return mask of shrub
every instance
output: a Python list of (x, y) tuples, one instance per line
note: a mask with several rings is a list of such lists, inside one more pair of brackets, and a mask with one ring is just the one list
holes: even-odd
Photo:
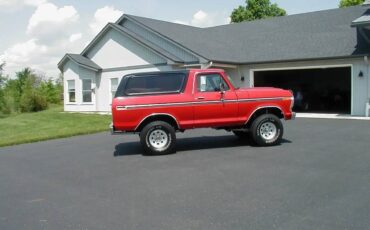
[(1, 104), (1, 113), (6, 114), (6, 115), (11, 114), (11, 113), (16, 111), (17, 110), (17, 106), (15, 106), (15, 103), (13, 97), (8, 96), (4, 96), (2, 101)]
[(44, 95), (45, 95), (48, 102), (48, 103), (55, 104), (60, 104), (61, 102), (61, 100), (60, 95), (62, 90), (59, 86), (58, 84), (54, 84), (52, 80), (49, 79), (48, 81), (42, 81), (40, 85), (39, 90), (43, 96)]
[(48, 108), (48, 105), (46, 97), (34, 90), (28, 90), (24, 92), (20, 100), (20, 108), (21, 112), (36, 112), (44, 110)]

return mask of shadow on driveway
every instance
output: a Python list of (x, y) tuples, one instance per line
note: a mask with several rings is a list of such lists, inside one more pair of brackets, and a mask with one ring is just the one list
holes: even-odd
[[(176, 148), (177, 152), (186, 151), (207, 149), (230, 148), (244, 146), (254, 146), (252, 141), (248, 139), (242, 140), (232, 135), (225, 135), (221, 136), (209, 136), (186, 138), (181, 138), (177, 139)], [(116, 157), (121, 156), (134, 155), (145, 154), (142, 148), (139, 140), (135, 142), (121, 143), (115, 146), (114, 156)], [(283, 138), (282, 143), (290, 143), (292, 142)]]

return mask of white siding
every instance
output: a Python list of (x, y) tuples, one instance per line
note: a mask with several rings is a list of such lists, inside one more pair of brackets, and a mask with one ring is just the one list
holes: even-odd
[[(365, 107), (368, 100), (368, 91), (370, 88), (370, 83), (368, 79), (370, 76), (365, 76), (369, 74), (369, 66), (365, 62), (363, 58), (354, 58), (352, 59), (324, 60), (311, 61), (301, 62), (291, 62), (268, 64), (244, 65), (239, 67), (238, 70), (230, 70), (229, 73), (232, 77), (235, 82), (240, 86), (245, 87), (253, 87), (253, 71), (258, 70), (263, 70), (297, 68), (309, 68), (313, 67), (317, 68), (324, 67), (347, 66), (352, 66), (352, 98), (351, 102), (352, 108), (352, 115), (365, 116)], [(358, 77), (360, 71), (364, 72), (364, 77)], [(245, 81), (243, 82), (240, 80), (241, 76), (245, 76)]]
[(110, 29), (93, 48), (89, 51), (87, 55), (90, 59), (96, 63), (104, 69), (109, 68), (128, 67), (135, 66), (153, 64), (163, 64), (167, 61), (147, 48), (139, 44), (130, 38), (120, 33), (113, 29)]
[[(95, 83), (96, 81), (95, 76), (95, 72), (78, 66), (77, 64), (71, 61), (67, 61), (67, 62), (64, 66), (63, 70), (64, 86), (64, 111), (88, 112), (96, 111), (96, 106), (94, 98), (95, 98), (95, 94), (93, 92), (93, 99), (92, 103), (82, 103), (82, 79), (92, 79), (92, 88), (95, 88)], [(74, 80), (75, 84), (76, 102), (72, 103), (68, 102), (68, 90), (67, 81), (69, 80)]]
[(148, 30), (130, 21), (125, 21), (123, 24), (124, 27), (137, 34), (149, 41), (164, 49), (169, 52), (185, 61), (186, 62), (195, 62), (199, 61), (197, 57), (170, 42)]
[(165, 71), (172, 70), (172, 66), (156, 66), (158, 67), (145, 68), (128, 70), (120, 71), (104, 72), (97, 78), (101, 80), (100, 81), (98, 85), (97, 92), (97, 111), (102, 112), (110, 112), (111, 110), (110, 84), (110, 79), (113, 78), (119, 78), (119, 83), (124, 75), (140, 72)]

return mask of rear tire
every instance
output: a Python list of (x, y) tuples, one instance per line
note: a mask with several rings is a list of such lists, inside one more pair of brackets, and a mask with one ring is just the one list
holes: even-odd
[(265, 114), (256, 118), (253, 122), (251, 126), (251, 135), (255, 143), (260, 146), (270, 146), (277, 145), (281, 142), (283, 134), (283, 127), (282, 123), (278, 117), (272, 114)]
[(163, 155), (173, 153), (175, 152), (176, 138), (175, 130), (173, 126), (172, 126), (166, 122), (160, 121), (155, 121), (148, 124), (144, 127), (140, 133), (140, 140), (146, 154), (149, 155)]

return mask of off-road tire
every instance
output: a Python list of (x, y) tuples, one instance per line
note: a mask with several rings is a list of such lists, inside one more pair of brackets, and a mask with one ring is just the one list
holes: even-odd
[(147, 155), (163, 155), (170, 154), (175, 152), (176, 140), (175, 128), (166, 122), (162, 121), (155, 121), (148, 124), (144, 127), (140, 133), (140, 138), (141, 144), (144, 150)]
[(281, 121), (276, 115), (270, 114), (265, 114), (256, 118), (253, 122), (250, 130), (253, 141), (259, 146), (272, 146), (280, 144), (283, 134), (283, 126)]

